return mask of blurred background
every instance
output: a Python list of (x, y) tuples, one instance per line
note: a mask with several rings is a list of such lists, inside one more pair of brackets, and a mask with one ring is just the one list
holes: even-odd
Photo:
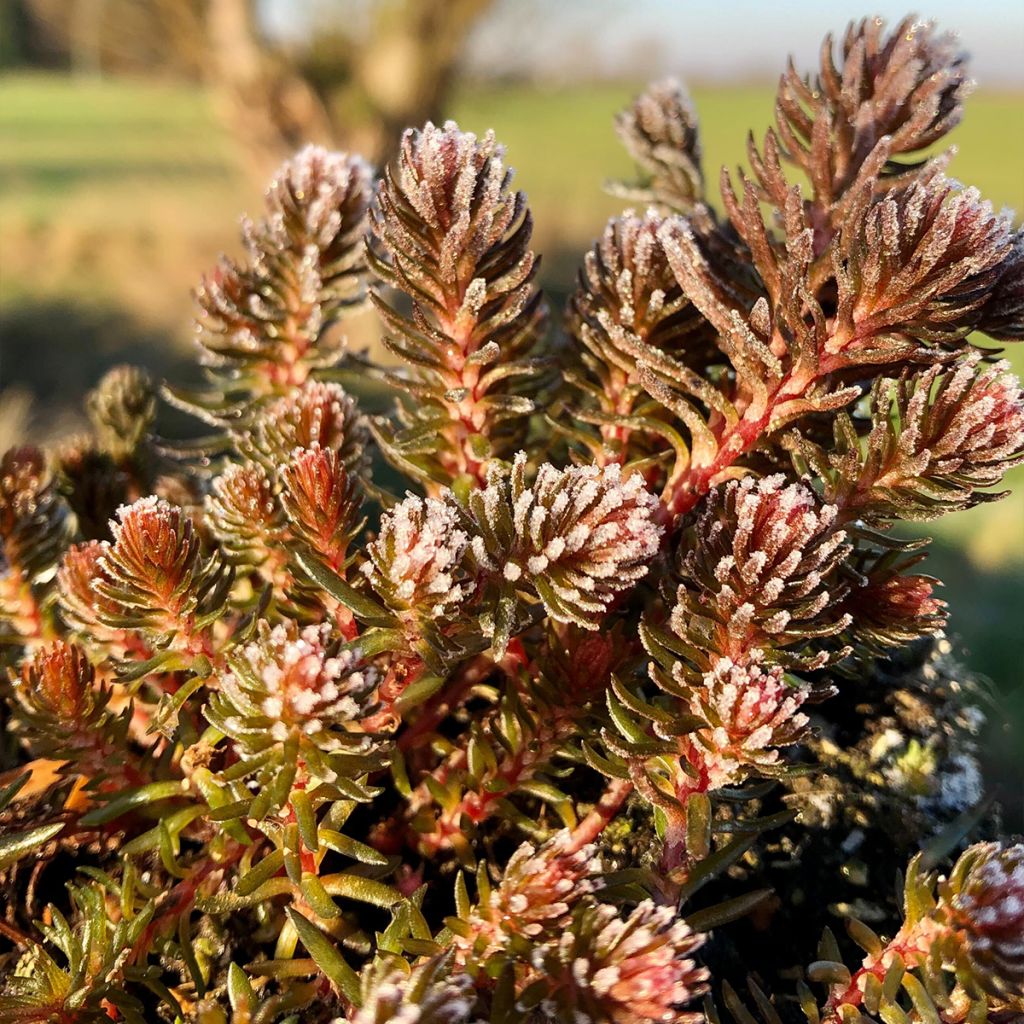
[[(621, 203), (601, 192), (604, 180), (631, 172), (612, 130), (612, 116), (652, 77), (674, 73), (688, 83), (701, 116), (706, 172), (743, 163), (746, 131), (760, 135), (770, 122), (774, 81), (790, 53), (799, 69), (813, 70), (822, 36), (870, 13), (896, 21), (908, 11), (887, 1), (867, 10), (848, 2), (625, 0), (0, 0), (0, 449), (27, 436), (47, 440), (77, 427), (82, 396), (109, 365), (127, 360), (184, 383), (193, 374), (189, 290), (222, 251), (238, 252), (237, 216), (257, 209), (264, 180), (282, 156), (307, 140), (358, 150), (381, 163), (405, 125), (451, 115), (467, 130), (496, 129), (534, 211), (544, 284), (556, 305), (570, 288), (580, 257)], [(954, 634), (972, 666), (1009, 690), (1024, 679), (1024, 472), (1021, 468), (1009, 478), (1017, 494), (928, 527), (936, 542), (926, 569), (945, 580)], [(917, 12), (959, 32), (979, 85), (952, 140), (959, 150), (950, 173), (981, 190), (996, 205), (1024, 211), (1024, 5), (1014, 0), (972, 3), (932, 0)], [(1007, 353), (1018, 373), (1024, 372), (1024, 345)], [(372, 342), (373, 324), (366, 318), (353, 332)]]

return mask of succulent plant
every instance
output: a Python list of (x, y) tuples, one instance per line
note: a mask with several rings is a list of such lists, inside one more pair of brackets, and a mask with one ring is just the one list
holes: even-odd
[[(260, 219), (243, 223), (244, 258), (223, 261), (196, 290), (201, 388), (161, 393), (214, 428), (211, 437), (179, 444), (152, 436), (157, 390), (140, 370), (114, 368), (86, 400), (92, 431), (49, 452), (23, 445), (0, 459), (0, 703), (6, 728), (0, 779), (0, 1015), (5, 1021), (371, 1024), (660, 1024), (733, 1020), (1001, 1024), (1024, 1016), (1024, 859), (983, 790), (980, 691), (951, 669), (938, 582), (922, 570), (928, 546), (891, 528), (995, 500), (1006, 470), (1024, 461), (1024, 403), (1019, 382), (978, 340), (1024, 338), (1024, 241), (1009, 217), (945, 175), (951, 156), (933, 149), (960, 119), (970, 80), (954, 40), (925, 25), (871, 19), (826, 42), (813, 79), (788, 69), (779, 82), (774, 127), (748, 147), (750, 175), (723, 176), (721, 211), (708, 203), (696, 112), (679, 82), (655, 82), (616, 121), (640, 179), (615, 191), (643, 204), (596, 230), (559, 334), (547, 322), (527, 206), (497, 141), (448, 123), (409, 129), (380, 181), (359, 157), (309, 147), (279, 169)], [(397, 364), (346, 351), (337, 322), (369, 298)], [(394, 391), (394, 414), (365, 417), (358, 401), (368, 375)], [(880, 867), (914, 851), (897, 920)], [(846, 917), (850, 939), (806, 940), (829, 914)]]

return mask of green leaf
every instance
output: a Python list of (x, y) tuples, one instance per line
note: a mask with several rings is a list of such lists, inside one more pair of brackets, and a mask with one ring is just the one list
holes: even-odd
[(843, 964), (835, 961), (819, 960), (810, 964), (807, 969), (807, 977), (812, 981), (829, 985), (850, 986), (851, 976), (849, 969)]
[(123, 683), (135, 682), (152, 673), (187, 669), (190, 665), (184, 655), (177, 651), (171, 650), (165, 650), (144, 661), (128, 661), (119, 663), (117, 670), (118, 679)]
[(372, 625), (392, 626), (395, 620), (393, 615), (382, 605), (367, 595), (357, 591), (334, 571), (322, 562), (310, 549), (299, 549), (295, 554), (296, 561), (310, 579), (350, 610), (362, 621)]
[(712, 826), (712, 811), (711, 802), (707, 793), (691, 793), (686, 802), (686, 839), (688, 852), (697, 860), (701, 860), (709, 855)]
[(176, 780), (169, 780), (149, 784), (122, 792), (106, 804), (89, 812), (80, 818), (81, 824), (89, 826), (104, 824), (132, 811), (156, 802), (174, 797), (180, 797), (184, 795), (181, 782)]
[(303, 944), (319, 968), (341, 994), (352, 1003), (358, 1005), (360, 1001), (360, 984), (358, 975), (347, 963), (332, 942), (309, 920), (293, 908), (289, 907), (287, 913)]
[(456, 879), (455, 888), (455, 896), (456, 910), (458, 917), (462, 920), (468, 920), (472, 907), (466, 884), (464, 872), (459, 871)]
[(269, 878), (257, 888), (243, 896), (232, 892), (217, 893), (209, 896), (198, 894), (196, 898), (196, 907), (206, 913), (217, 915), (226, 914), (239, 909), (255, 906), (277, 896), (292, 892), (293, 884), (289, 878), (282, 876)]
[(6, 808), (31, 777), (32, 771), (27, 771), (15, 778), (12, 782), (2, 789), (0, 789), (0, 810)]
[(403, 899), (398, 891), (378, 881), (348, 874), (335, 874), (322, 878), (324, 888), (329, 895), (350, 899), (378, 906), (387, 909)]
[(201, 997), (205, 995), (206, 987), (206, 980), (196, 958), (190, 930), (190, 915), (186, 913), (179, 916), (178, 927), (178, 941), (180, 953), (188, 971), (196, 988), (197, 995)]
[(236, 1014), (247, 1013), (251, 1011), (255, 994), (248, 978), (240, 967), (233, 962), (229, 966), (227, 984), (229, 1002), (232, 1009)]
[(284, 852), (280, 849), (275, 849), (257, 863), (239, 879), (235, 886), (235, 893), (239, 896), (246, 896), (254, 892), (262, 885), (280, 871), (284, 863)]
[(401, 630), (374, 626), (366, 629), (357, 639), (345, 646), (358, 651), (363, 657), (368, 659), (383, 653), (404, 652), (409, 650), (409, 645), (404, 634)]
[[(432, 674), (425, 674), (405, 688), (394, 704), (396, 710), (403, 715), (421, 704), (440, 690), (446, 680), (444, 676)], [(364, 636), (359, 638), (360, 649), (363, 649)], [(373, 631), (369, 631), (371, 636)]]
[(6, 869), (22, 857), (30, 854), (65, 828), (66, 822), (55, 822), (20, 833), (0, 838), (0, 870)]
[(311, 872), (303, 872), (301, 876), (300, 890), (312, 910), (320, 917), (329, 920), (340, 916), (340, 911), (327, 892), (320, 878)]
[(299, 833), (306, 848), (312, 852), (317, 852), (319, 848), (316, 817), (308, 792), (297, 789), (292, 791), (290, 799), (291, 805), (294, 811)]
[(320, 842), (331, 849), (358, 862), (375, 866), (386, 866), (389, 862), (389, 858), (372, 847), (351, 838), (337, 831), (321, 827), (318, 833)]
[(706, 931), (741, 918), (770, 896), (774, 890), (770, 888), (764, 888), (722, 902), (686, 916), (687, 923), (696, 931)]
[(557, 804), (568, 799), (567, 795), (552, 784), (539, 779), (525, 781), (517, 786), (517, 790), (544, 801)]
[(753, 846), (758, 837), (756, 833), (735, 839), (708, 856), (693, 868), (678, 894), (678, 905), (681, 907), (701, 888), (739, 860), (747, 850)]

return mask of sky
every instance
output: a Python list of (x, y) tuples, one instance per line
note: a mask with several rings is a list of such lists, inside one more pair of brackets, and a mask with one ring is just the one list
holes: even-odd
[[(515, 74), (561, 81), (590, 77), (648, 77), (675, 72), (693, 83), (773, 78), (780, 72), (780, 55), (792, 53), (800, 69), (816, 65), (819, 42), (827, 31), (839, 33), (850, 20), (877, 13), (893, 23), (908, 12), (907, 3), (868, 0), (866, 5), (841, 0), (556, 0), (497, 0), (495, 11), (486, 17), (474, 35), (467, 56), (468, 70), (478, 74)], [(927, 0), (908, 10), (958, 33), (972, 58), (972, 72), (981, 85), (1024, 85), (1024, 0)], [(262, 0), (266, 22), (274, 34), (301, 40), (317, 13), (344, 10), (349, 23), (359, 24), (358, 14), (371, 0)]]

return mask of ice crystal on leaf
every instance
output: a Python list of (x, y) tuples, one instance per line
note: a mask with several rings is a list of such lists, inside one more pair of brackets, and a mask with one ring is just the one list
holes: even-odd
[(272, 472), (285, 463), (296, 449), (329, 449), (335, 451), (348, 472), (359, 473), (365, 468), (365, 452), (369, 433), (354, 401), (339, 384), (309, 381), (260, 410), (253, 423), (237, 436), (236, 443), (243, 454), (261, 463)]
[(487, 488), (471, 496), (470, 505), (482, 534), (482, 541), (474, 546), (482, 563), (497, 571), (513, 586), (526, 582), (536, 590), (551, 617), (593, 630), (617, 593), (646, 575), (649, 562), (657, 552), (662, 531), (655, 518), (657, 503), (638, 474), (624, 477), (618, 465), (573, 467), (562, 471), (547, 463), (540, 467), (532, 484), (526, 482), (526, 456), (519, 454), (510, 474), (493, 474)]
[(110, 687), (96, 684), (95, 671), (81, 647), (60, 640), (37, 650), (33, 658), (22, 665), (20, 678), (15, 691), (19, 701), (18, 717), (22, 720), (30, 746), (38, 756), (54, 755), (68, 762), (60, 769), (68, 774), (81, 772), (93, 783), (112, 771), (115, 775), (123, 765), (109, 761), (124, 741), (128, 716), (113, 714), (108, 708), (112, 695)]
[(995, 843), (976, 849), (976, 858), (962, 878), (954, 876), (955, 894), (949, 902), (949, 920), (964, 942), (966, 957), (972, 974), (982, 987), (1000, 995), (1024, 998), (1024, 845), (1019, 844), (1001, 850)]
[(698, 122), (690, 97), (681, 83), (672, 77), (651, 84), (643, 94), (616, 118), (616, 128), (622, 143), (649, 180), (645, 189), (650, 198), (669, 207), (685, 211), (703, 199), (704, 184), (701, 163), (701, 149)]
[(472, 980), (469, 975), (450, 972), (450, 966), (444, 958), (435, 958), (410, 971), (402, 968), (382, 969), (369, 975), (361, 1006), (351, 1019), (351, 1024), (457, 1024), (475, 1024), (477, 1019), (474, 1013), (475, 997)]
[(685, 1024), (697, 1024), (704, 1015), (682, 1009), (705, 991), (708, 969), (698, 966), (693, 957), (705, 939), (677, 918), (671, 907), (658, 907), (646, 900), (623, 919), (615, 907), (603, 903), (583, 908), (573, 928), (535, 953), (535, 967), (546, 975), (551, 992), (540, 1005), (547, 1020), (580, 1019), (611, 1024), (644, 1024), (670, 1020)]
[(515, 449), (534, 404), (522, 388), (539, 369), (528, 357), (537, 339), (543, 317), (540, 295), (533, 283), (537, 260), (528, 246), (532, 225), (523, 194), (511, 189), (511, 173), (491, 132), (480, 139), (450, 123), (405, 132), (396, 165), (389, 169), (379, 189), (372, 229), (378, 246), (370, 248), (371, 265), (382, 281), (412, 298), (412, 316), (401, 311), (382, 291), (373, 295), (387, 327), (386, 345), (409, 366), (405, 376), (392, 378), (400, 388), (413, 387), (417, 401), (400, 407), (400, 429), (381, 423), (376, 431), (385, 455), (404, 472), (441, 485), (465, 478), (483, 482), (489, 460)]
[(232, 700), (241, 705), (245, 700), (246, 681), (258, 680), (258, 689), (261, 694), (259, 709), (265, 717), (271, 720), (270, 733), (274, 739), (280, 740), (295, 726), (311, 736), (320, 733), (327, 724), (355, 721), (359, 713), (358, 699), (374, 686), (372, 674), (351, 671), (357, 660), (353, 652), (330, 656), (324, 642), (328, 641), (329, 627), (308, 626), (295, 635), (282, 625), (266, 633), (259, 640), (243, 648), (237, 670), (225, 676), (221, 684), (222, 691)]
[(837, 507), (822, 502), (805, 484), (787, 482), (782, 475), (727, 483), (709, 495), (696, 526), (693, 547), (684, 554), (681, 568), (684, 579), (670, 623), (680, 636), (699, 634), (703, 638), (701, 646), (725, 657), (742, 660), (751, 648), (781, 648), (803, 643), (811, 635), (821, 636), (840, 631), (848, 622), (843, 615), (831, 622), (824, 614), (845, 587), (836, 569), (852, 550), (845, 530), (840, 528)]
[(403, 614), (423, 613), (427, 617), (435, 619), (457, 612), (460, 604), (472, 597), (474, 588), (465, 562), (470, 540), (456, 506), (447, 501), (411, 496), (396, 506), (383, 518), (379, 536), (368, 548), (369, 559), (360, 568), (379, 595), (393, 608)]
[(877, 17), (850, 23), (837, 47), (831, 34), (823, 41), (819, 73), (809, 81), (790, 63), (779, 85), (775, 117), (783, 155), (808, 174), (815, 191), (815, 200), (834, 227), (841, 223), (844, 211), (842, 200), (860, 179), (879, 175), (878, 189), (910, 179), (922, 168), (917, 155), (943, 137), (963, 119), (963, 103), (973, 86), (956, 34), (940, 32), (933, 23), (918, 22), (911, 16), (889, 28)]
[(780, 748), (798, 741), (808, 724), (808, 717), (799, 710), (809, 694), (807, 689), (787, 683), (782, 670), (776, 666), (764, 669), (754, 656), (751, 666), (738, 666), (725, 659), (703, 678), (701, 685), (692, 689), (689, 699), (689, 708), (692, 714), (703, 723), (691, 736), (698, 749), (693, 755), (699, 769), (708, 775), (708, 788), (717, 789), (735, 783), (749, 770), (763, 772), (780, 761)]
[(206, 499), (207, 516), (212, 530), (226, 550), (236, 559), (259, 564), (269, 558), (276, 541), (283, 539), (284, 518), (270, 478), (261, 465), (253, 463), (231, 464), (214, 482)]
[(570, 924), (573, 911), (583, 900), (601, 888), (601, 864), (592, 845), (572, 850), (569, 832), (561, 832), (537, 848), (525, 842), (510, 857), (500, 881), (466, 920), (468, 935), (455, 934), (456, 953), (463, 963), (486, 963), (498, 954), (555, 938)]
[(359, 526), (356, 520), (360, 502), (355, 480), (350, 476), (335, 450), (312, 449), (294, 453), (292, 460), (281, 472), (282, 484), (281, 503), (296, 536), (310, 545), (315, 552), (332, 565), (344, 565), (348, 545)]
[(325, 327), (346, 307), (363, 299), (363, 233), (369, 203), (370, 169), (362, 159), (309, 146), (281, 167), (266, 193), (266, 215), (262, 220), (242, 222), (247, 262), (240, 265), (226, 259), (204, 281), (196, 293), (199, 335), (204, 364), (223, 375), (255, 372), (267, 382), (261, 386), (271, 392), (283, 384), (302, 383), (310, 369), (334, 357), (321, 335)]
[(110, 524), (114, 542), (101, 548), (95, 566), (92, 588), (98, 596), (97, 616), (104, 625), (113, 628), (124, 627), (142, 630), (153, 636), (165, 635), (186, 646), (192, 643), (191, 628), (211, 599), (215, 605), (217, 596), (230, 582), (217, 553), (206, 555), (192, 520), (185, 511), (155, 495), (118, 509), (118, 519)]
[(1013, 242), (1009, 212), (997, 215), (974, 188), (965, 189), (939, 175), (922, 179), (854, 210), (837, 235), (833, 256), (839, 289), (836, 326), (825, 350), (836, 354), (851, 346), (865, 351), (858, 358), (891, 360), (891, 348), (875, 355), (873, 339), (882, 337), (889, 346), (901, 337), (942, 344), (953, 344), (976, 327), (978, 313), (1011, 252)]
[(370, 798), (359, 777), (379, 766), (386, 755), (386, 742), (366, 732), (359, 722), (371, 712), (373, 693), (378, 681), (375, 668), (362, 662), (358, 649), (343, 648), (328, 624), (300, 628), (293, 622), (272, 627), (262, 622), (258, 638), (235, 652), (206, 708), (207, 719), (229, 739), (240, 761), (223, 776), (225, 781), (255, 776), (257, 795), (248, 812), (254, 819), (280, 808), (290, 797), (291, 787), (311, 790), (320, 785), (327, 791), (357, 799)]

